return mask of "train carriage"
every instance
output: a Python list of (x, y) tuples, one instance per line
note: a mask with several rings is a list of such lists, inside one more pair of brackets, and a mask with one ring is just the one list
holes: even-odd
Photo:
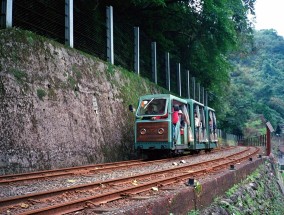
[(215, 148), (219, 145), (216, 144), (218, 144), (217, 127), (217, 123), (216, 119), (215, 110), (207, 106), (205, 106), (205, 113), (206, 121), (207, 131), (207, 135), (209, 142), (209, 147), (210, 149)]
[(206, 107), (202, 104), (191, 99), (184, 99), (168, 94), (155, 94), (153, 95), (147, 95), (140, 97), (138, 107), (136, 112), (135, 133), (135, 141), (134, 148), (139, 151), (145, 154), (166, 154), (164, 155), (173, 154), (180, 154), (187, 150), (196, 151), (203, 149), (210, 150), (218, 145), (213, 143), (210, 138), (209, 116), (215, 117), (215, 113), (213, 109)]

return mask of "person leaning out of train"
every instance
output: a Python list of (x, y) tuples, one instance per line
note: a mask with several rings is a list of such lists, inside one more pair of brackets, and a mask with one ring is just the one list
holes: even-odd
[(179, 107), (175, 105), (173, 108), (172, 121), (174, 125), (176, 125), (180, 118), (179, 117)]
[(184, 116), (181, 110), (179, 112), (180, 117), (179, 115), (180, 119), (180, 134), (183, 135), (184, 135), (185, 121)]
[(195, 113), (195, 128), (199, 128), (201, 124), (201, 123), (196, 112)]

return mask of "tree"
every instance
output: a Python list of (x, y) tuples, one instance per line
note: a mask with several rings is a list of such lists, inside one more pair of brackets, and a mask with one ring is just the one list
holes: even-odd
[[(247, 47), (243, 48), (242, 44), (251, 44), (251, 40), (253, 34), (251, 22), (247, 19), (247, 14), (254, 14), (254, 6), (255, 0), (126, 0), (122, 1), (107, 0), (95, 2), (102, 7), (112, 5), (114, 9), (115, 17), (116, 22), (129, 24), (133, 26), (138, 26), (152, 41), (156, 41), (161, 49), (170, 53), (173, 60), (182, 64), (185, 69), (182, 72), (182, 77), (186, 76), (185, 71), (189, 70), (191, 75), (197, 78), (198, 82), (210, 92), (211, 101), (209, 105), (215, 109), (222, 119), (226, 118), (227, 113), (233, 117), (234, 109), (230, 108), (228, 98), (230, 90), (230, 72), (232, 69), (231, 63), (228, 59), (229, 54), (235, 51), (248, 52)], [(236, 123), (234, 128), (239, 131), (244, 122), (242, 121)], [(242, 116), (249, 116), (249, 111)], [(127, 51), (131, 53), (133, 49)], [(95, 1), (87, 0), (93, 3)], [(239, 95), (241, 101), (242, 95)], [(176, 74), (172, 74), (174, 78)]]
[(276, 132), (275, 130), (276, 135), (281, 135), (282, 134), (282, 130), (279, 124), (278, 124), (276, 128)]

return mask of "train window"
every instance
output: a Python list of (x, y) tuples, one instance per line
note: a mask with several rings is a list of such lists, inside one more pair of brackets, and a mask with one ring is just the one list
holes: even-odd
[(138, 108), (137, 112), (137, 116), (153, 115), (156, 116), (162, 115), (166, 115), (167, 111), (167, 104), (166, 99), (157, 99), (154, 98), (150, 99), (146, 99), (141, 101)]

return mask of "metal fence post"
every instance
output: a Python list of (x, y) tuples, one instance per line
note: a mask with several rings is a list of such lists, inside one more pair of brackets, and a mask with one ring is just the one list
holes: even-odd
[(201, 102), (200, 98), (201, 100), (200, 95), (200, 83), (197, 83), (197, 87), (198, 95), (198, 102), (202, 103)]
[(140, 72), (140, 57), (139, 55), (140, 51), (139, 47), (140, 49), (139, 36), (139, 27), (134, 27), (134, 66), (135, 71), (139, 76)]
[(196, 92), (195, 81), (195, 77), (192, 78), (193, 86), (193, 99), (196, 100)]
[(71, 47), (72, 49), (74, 46), (74, 42), (73, 25), (73, 0), (65, 0), (65, 44)]
[(1, 26), (4, 28), (12, 27), (12, 22), (13, 22), (12, 18), (13, 4), (13, 0), (2, 0), (2, 3), (1, 8), (2, 6), (1, 13)]
[(170, 77), (170, 61), (169, 52), (166, 52), (165, 56), (166, 68), (166, 72), (167, 86), (169, 91), (171, 90)]
[(208, 106), (208, 94), (206, 90), (205, 93), (205, 105)]
[(202, 102), (205, 106), (205, 94), (204, 96), (205, 92), (204, 94), (205, 91), (203, 86), (202, 89), (202, 101), (204, 102)]
[(181, 96), (181, 72), (180, 63), (178, 63), (177, 66), (177, 75), (178, 79), (177, 84), (180, 98)]
[(187, 97), (190, 98), (190, 73), (188, 69), (187, 72)]
[(157, 55), (156, 42), (152, 42), (151, 45), (152, 61), (152, 76), (153, 80), (155, 83), (156, 85), (157, 83)]
[(112, 64), (114, 64), (114, 52), (113, 35), (113, 7), (111, 6), (107, 7), (106, 8), (106, 17), (107, 35), (107, 60)]

